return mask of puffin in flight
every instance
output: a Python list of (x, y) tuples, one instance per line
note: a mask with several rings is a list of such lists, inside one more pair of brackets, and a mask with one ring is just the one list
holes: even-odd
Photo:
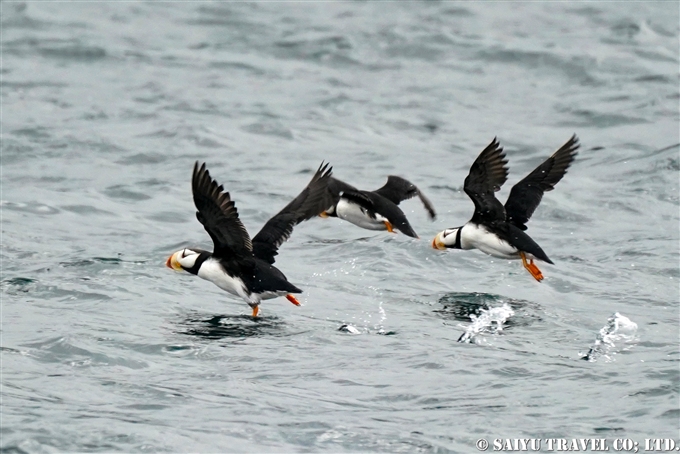
[(577, 137), (574, 135), (551, 156), (512, 188), (504, 207), (494, 195), (506, 181), (508, 173), (507, 162), (504, 152), (495, 138), (481, 153), (472, 165), (464, 183), (464, 192), (474, 201), (475, 209), (472, 219), (461, 227), (447, 229), (437, 234), (432, 243), (433, 248), (443, 250), (448, 248), (461, 249), (477, 249), (492, 256), (505, 259), (521, 259), (524, 266), (537, 281), (543, 280), (543, 275), (533, 260), (536, 259), (553, 264), (538, 244), (524, 232), (527, 228), (526, 224), (541, 201), (544, 192), (552, 190), (562, 178), (573, 161), (580, 145)]
[(251, 239), (240, 219), (235, 205), (228, 192), (211, 177), (204, 162), (200, 167), (197, 160), (193, 170), (192, 189), (197, 218), (215, 243), (213, 253), (204, 250), (186, 248), (172, 254), (166, 261), (166, 266), (178, 271), (187, 271), (213, 283), (222, 289), (245, 300), (252, 309), (252, 317), (258, 316), (260, 301), (285, 295), (291, 303), (300, 306), (299, 301), (291, 294), (303, 291), (289, 282), (282, 272), (273, 265), (280, 245), (290, 237), (294, 226), (323, 212), (332, 202), (331, 194), (327, 188), (333, 169), (323, 162), (304, 190), (291, 202), (265, 224), (257, 235)]
[(333, 196), (333, 203), (320, 216), (325, 217), (338, 217), (365, 229), (372, 230), (386, 230), (392, 233), (396, 229), (413, 238), (419, 238), (411, 226), (402, 210), (397, 206), (400, 202), (416, 196), (420, 198), (431, 219), (435, 219), (436, 215), (433, 205), (418, 188), (406, 179), (390, 175), (384, 186), (374, 191), (368, 191), (360, 190), (336, 178), (330, 178), (328, 187)]

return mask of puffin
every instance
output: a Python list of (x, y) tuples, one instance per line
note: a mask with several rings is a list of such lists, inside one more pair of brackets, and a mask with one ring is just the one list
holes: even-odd
[(513, 187), (504, 206), (494, 195), (507, 180), (508, 172), (507, 161), (502, 148), (496, 138), (484, 149), (474, 162), (464, 182), (464, 191), (473, 201), (475, 210), (471, 220), (461, 227), (450, 228), (438, 233), (432, 241), (432, 247), (440, 250), (451, 249), (478, 249), (491, 256), (506, 259), (521, 259), (524, 267), (538, 282), (542, 281), (544, 276), (533, 260), (539, 260), (550, 264), (554, 264), (538, 244), (526, 233), (527, 223), (542, 199), (544, 192), (553, 190), (556, 184), (563, 178), (574, 159), (580, 146), (577, 136), (575, 134), (552, 155)]
[(185, 271), (212, 282), (223, 290), (240, 297), (252, 308), (252, 317), (258, 317), (260, 301), (283, 296), (296, 306), (301, 304), (294, 295), (303, 291), (291, 283), (282, 272), (274, 266), (275, 258), (282, 243), (288, 239), (296, 225), (320, 214), (332, 203), (332, 196), (327, 187), (333, 171), (327, 162), (321, 164), (309, 183), (298, 196), (273, 217), (267, 221), (258, 234), (251, 238), (239, 217), (237, 209), (228, 192), (211, 177), (205, 163), (200, 166), (198, 160), (193, 167), (192, 185), (193, 199), (197, 210), (196, 216), (215, 244), (212, 252), (195, 248), (186, 248), (173, 253), (166, 261), (166, 266), (177, 271)]
[(431, 220), (436, 219), (436, 212), (431, 202), (413, 183), (399, 176), (390, 175), (382, 187), (374, 191), (368, 191), (360, 190), (331, 176), (328, 187), (333, 196), (333, 204), (321, 213), (321, 217), (338, 217), (367, 230), (386, 230), (391, 233), (396, 233), (395, 229), (413, 238), (419, 238), (402, 211), (398, 206), (400, 202), (418, 196), (423, 204)]

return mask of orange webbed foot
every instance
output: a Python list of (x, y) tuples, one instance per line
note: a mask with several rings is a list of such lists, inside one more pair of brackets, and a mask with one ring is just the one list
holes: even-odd
[(257, 317), (259, 313), (259, 305), (252, 307), (252, 317)]
[(287, 294), (286, 297), (291, 303), (297, 306), (301, 306), (301, 303), (298, 301), (296, 297), (291, 294)]
[(533, 260), (530, 260), (530, 262), (528, 265), (528, 270), (537, 281), (541, 282), (544, 278), (541, 271), (540, 270), (533, 262)]
[(520, 252), (521, 257), (523, 265), (532, 276), (540, 283), (544, 278), (541, 271), (531, 258), (529, 262), (527, 262), (526, 256), (524, 252)]
[(383, 222), (387, 230), (391, 233), (395, 233), (396, 234), (392, 225), (389, 221), (385, 220)]

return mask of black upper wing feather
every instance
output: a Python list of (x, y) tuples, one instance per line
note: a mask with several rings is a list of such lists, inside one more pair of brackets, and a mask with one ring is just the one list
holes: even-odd
[[(325, 209), (330, 207), (332, 203), (330, 192), (326, 188), (328, 185), (328, 181), (331, 177), (332, 173), (332, 168), (329, 163), (322, 163), (308, 184), (297, 197), (282, 209), (279, 213), (290, 212), (295, 212), (304, 218), (299, 221), (307, 220), (318, 215)], [(320, 203), (324, 207), (320, 210), (315, 209)]]
[(194, 166), (192, 178), (192, 190), (194, 202), (197, 209), (196, 216), (213, 240), (214, 246), (214, 255), (219, 258), (224, 257), (247, 257), (252, 256), (252, 243), (247, 231), (239, 218), (237, 209), (228, 192), (225, 192), (222, 185), (218, 185), (216, 181), (212, 179), (204, 163), (199, 167), (198, 160)]
[(507, 179), (508, 172), (506, 156), (495, 137), (492, 142), (483, 150), (472, 165), (464, 183), (464, 190), (471, 199), (475, 205), (475, 212), (471, 220), (473, 223), (501, 221), (505, 221), (505, 211), (503, 206), (493, 193), (498, 191)]
[(523, 230), (527, 230), (526, 224), (541, 201), (544, 192), (551, 191), (558, 182), (563, 178), (574, 159), (580, 146), (577, 136), (575, 134), (551, 156), (513, 187), (506, 203), (505, 208), (508, 222)]
[(310, 182), (298, 197), (286, 208), (297, 213), (296, 224), (305, 221), (317, 216), (332, 206), (334, 198), (332, 192), (328, 189), (329, 181), (332, 177), (332, 168), (329, 163), (322, 163)]
[(385, 185), (375, 191), (372, 191), (391, 201), (397, 205), (402, 201), (418, 196), (428, 212), (429, 216), (433, 221), (436, 217), (436, 213), (432, 204), (426, 196), (411, 182), (399, 176), (390, 175)]
[(281, 244), (289, 238), (292, 233), (294, 226), (319, 214), (333, 205), (334, 196), (328, 188), (328, 184), (332, 174), (332, 168), (327, 164), (322, 163), (309, 183), (296, 198), (287, 205), (277, 214), (267, 221), (260, 231), (253, 239), (253, 252), (256, 257), (271, 264), (275, 262), (275, 257)]
[(253, 252), (255, 256), (271, 264), (275, 262), (274, 258), (278, 253), (278, 249), (281, 244), (289, 238), (296, 223), (296, 218), (295, 213), (279, 213), (268, 221), (253, 239)]
[(374, 205), (374, 200), (370, 196), (370, 192), (366, 191), (356, 190), (347, 190), (341, 192), (341, 197), (347, 200), (359, 205), (367, 210), (368, 210), (370, 217), (375, 218), (376, 207)]
[(359, 192), (359, 190), (353, 186), (348, 184), (341, 180), (331, 177), (328, 183), (328, 188), (332, 196), (332, 206), (336, 206), (340, 198), (340, 194), (348, 192)]

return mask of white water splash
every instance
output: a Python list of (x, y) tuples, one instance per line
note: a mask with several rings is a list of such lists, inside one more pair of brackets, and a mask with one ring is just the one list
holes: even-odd
[(593, 362), (602, 357), (608, 362), (613, 361), (613, 356), (620, 351), (630, 348), (628, 345), (637, 341), (637, 324), (621, 314), (617, 312), (608, 318), (607, 325), (600, 329), (598, 336), (594, 343), (586, 354), (581, 354), (582, 359)]
[(351, 334), (361, 334), (361, 331), (352, 325), (348, 324), (342, 324), (338, 330), (338, 331), (345, 332)]
[(381, 300), (379, 303), (379, 312), (380, 318), (378, 322), (374, 325), (374, 329), (377, 330), (378, 335), (379, 334), (385, 334), (384, 324), (387, 318), (386, 313), (383, 307), (383, 303)]
[(484, 333), (497, 333), (503, 331), (503, 325), (508, 318), (514, 315), (514, 312), (508, 303), (504, 303), (503, 306), (491, 308), (487, 310), (482, 309), (479, 316), (472, 314), (470, 316), (472, 324), (466, 327), (466, 331), (458, 340), (458, 342), (469, 343), (474, 339), (477, 334)]

